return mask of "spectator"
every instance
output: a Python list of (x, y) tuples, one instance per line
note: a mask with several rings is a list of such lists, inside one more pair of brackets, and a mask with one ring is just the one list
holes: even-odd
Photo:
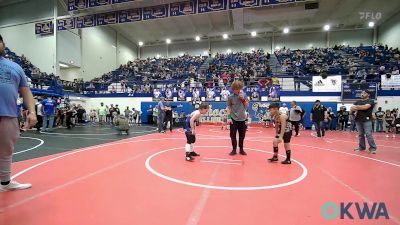
[(104, 106), (104, 103), (100, 103), (99, 114), (99, 124), (102, 125), (105, 121), (106, 123), (106, 118), (108, 110), (106, 106)]
[(161, 97), (157, 107), (158, 109), (158, 132), (161, 133), (165, 133), (164, 127), (165, 115), (165, 109), (166, 111), (165, 105), (165, 101), (164, 97)]
[(312, 108), (310, 116), (310, 120), (313, 122), (317, 133), (317, 137), (324, 137), (325, 135), (325, 124), (328, 120), (327, 109), (322, 105), (321, 104), (320, 100), (316, 100), (315, 103), (314, 107)]
[(35, 104), (35, 108), (37, 119), (37, 123), (35, 127), (36, 127), (38, 133), (41, 129), (41, 125), (43, 124), (43, 113), (42, 109), (43, 105), (42, 104), (42, 100), (40, 96), (37, 100), (37, 103)]
[(385, 113), (382, 109), (382, 107), (379, 107), (377, 112), (375, 112), (376, 121), (377, 125), (376, 128), (376, 132), (383, 132), (383, 126)]
[(290, 110), (289, 117), (289, 121), (291, 122), (295, 129), (295, 136), (300, 136), (299, 129), (299, 124), (301, 120), (302, 111), (303, 111), (300, 106), (298, 106), (296, 101), (292, 101), (291, 104), (292, 108)]
[(126, 118), (130, 118), (129, 117), (131, 113), (131, 111), (128, 106), (127, 107), (124, 111), (124, 114)]
[(42, 131), (47, 132), (45, 131), (50, 131), (53, 129), (55, 113), (56, 106), (57, 106), (55, 101), (53, 100), (52, 100), (51, 96), (47, 96), (47, 99), (43, 100), (41, 104), (43, 105), (42, 110), (43, 118)]
[(120, 115), (116, 117), (115, 122), (116, 130), (120, 133), (118, 134), (122, 135), (122, 132), (126, 132), (127, 135), (129, 135), (129, 130), (130, 128), (128, 118), (123, 115)]
[(27, 119), (27, 128), (35, 126), (37, 121), (35, 109), (35, 105), (33, 97), (29, 87), (27, 86), (27, 82), (25, 74), (22, 68), (18, 65), (5, 58), (5, 44), (1, 35), (0, 36), (0, 71), (9, 71), (6, 76), (2, 76), (2, 79), (0, 91), (0, 140), (0, 192), (25, 189), (31, 188), (32, 185), (27, 183), (23, 184), (11, 179), (11, 166), (14, 146), (19, 136), (19, 131), (18, 124), (16, 119), (17, 115), (17, 104), (18, 91), (23, 98), (24, 103), (28, 110)]
[(373, 100), (369, 99), (370, 94), (366, 91), (361, 92), (361, 100), (356, 101), (354, 105), (351, 107), (351, 111), (355, 116), (356, 125), (359, 133), (359, 147), (353, 150), (358, 151), (362, 151), (366, 150), (365, 137), (367, 138), (370, 147), (369, 150), (372, 154), (376, 154), (377, 147), (374, 141), (372, 133), (372, 122), (371, 124), (372, 116), (372, 112), (375, 104)]

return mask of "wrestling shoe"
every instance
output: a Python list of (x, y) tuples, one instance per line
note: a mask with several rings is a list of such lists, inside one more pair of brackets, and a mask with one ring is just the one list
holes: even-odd
[(271, 157), (273, 158), (267, 159), (271, 162), (277, 162), (278, 161), (278, 157), (276, 156)]

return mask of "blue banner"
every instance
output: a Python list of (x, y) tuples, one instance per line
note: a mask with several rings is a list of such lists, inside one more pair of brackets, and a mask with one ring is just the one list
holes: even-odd
[(38, 35), (50, 35), (54, 33), (54, 28), (53, 21), (45, 21), (47, 22), (36, 23), (35, 26), (35, 34)]
[(62, 30), (75, 29), (76, 28), (75, 19), (76, 18), (68, 18), (64, 19), (59, 19), (57, 22), (57, 28), (58, 30)]
[(168, 17), (168, 5), (163, 5), (159, 6), (149, 7), (143, 8), (143, 20), (149, 20), (153, 19), (164, 18)]
[(116, 4), (120, 3), (131, 2), (136, 1), (134, 0), (112, 0), (112, 4)]
[(110, 4), (110, 0), (88, 0), (88, 7), (96, 7), (101, 6), (108, 5)]
[(116, 24), (117, 22), (117, 12), (107, 12), (109, 13), (98, 14), (97, 17), (97, 25), (103, 25)]
[(227, 8), (227, 0), (198, 0), (198, 13), (216, 12), (219, 11), (226, 10)]
[[(210, 109), (208, 113), (201, 117), (200, 121), (202, 122), (213, 123), (221, 123), (226, 115), (226, 109), (227, 105), (226, 102), (208, 102), (210, 105)], [(270, 102), (250, 102), (248, 109), (249, 117), (249, 122), (252, 123), (257, 123), (262, 122), (263, 117), (268, 111), (268, 106), (272, 103)]]
[(141, 9), (132, 9), (128, 10), (123, 10), (118, 12), (118, 23), (126, 23), (130, 22), (141, 21), (142, 19), (142, 13)]
[[(226, 115), (226, 102), (208, 102), (210, 106), (209, 112), (200, 118), (200, 122), (215, 123), (221, 123)], [(253, 101), (249, 103), (248, 111), (250, 123), (263, 123), (263, 118), (269, 114), (268, 107), (272, 102), (257, 101)], [(174, 107), (173, 111), (180, 113), (178, 114), (184, 113), (187, 115), (196, 109), (191, 102), (169, 102), (165, 104), (169, 104)], [(305, 127), (309, 128), (312, 126), (312, 122), (309, 120), (311, 111), (315, 103), (306, 102), (298, 102), (298, 106), (299, 106), (305, 111), (304, 124)], [(142, 118), (142, 122), (147, 123), (148, 121), (149, 109), (152, 109), (158, 105), (158, 100), (153, 102), (141, 102)], [(326, 103), (322, 102), (322, 103), (326, 108), (331, 107), (336, 114), (337, 102), (330, 102)], [(290, 102), (285, 102), (288, 107), (290, 108)], [(282, 104), (283, 102), (279, 103)]]
[(229, 0), (229, 8), (231, 9), (235, 9), (249, 7), (256, 7), (260, 5), (260, 0)]
[(210, 106), (210, 108), (207, 114), (203, 115), (200, 119), (200, 122), (213, 123), (220, 123), (224, 120), (222, 120), (226, 114), (226, 103), (224, 102), (208, 102)]
[[(167, 102), (164, 104), (172, 106), (172, 110), (174, 113), (178, 113), (178, 115), (183, 115), (181, 114), (187, 115), (194, 111), (194, 108), (192, 104), (188, 102)], [(152, 112), (151, 109), (154, 109), (152, 108), (157, 107), (158, 103), (159, 102), (155, 101), (153, 102), (141, 102), (142, 120), (143, 123), (148, 123), (150, 118), (149, 117), (150, 113)]]
[(196, 0), (192, 0), (188, 1), (184, 1), (182, 2), (172, 3), (170, 5), (170, 15), (171, 17), (176, 16), (180, 16), (187, 15), (196, 14)]
[(341, 98), (343, 101), (346, 100), (357, 100), (361, 99), (361, 92), (364, 90), (368, 90), (371, 99), (376, 99), (377, 95), (377, 84), (375, 83), (357, 83), (359, 84), (353, 83), (346, 83), (342, 85), (342, 93)]
[(86, 16), (78, 17), (77, 16), (76, 21), (77, 28), (83, 28), (96, 26), (96, 15), (90, 15)]
[(293, 3), (296, 1), (294, 0), (261, 0), (261, 5), (273, 5), (280, 4)]
[(82, 10), (83, 9), (87, 8), (87, 0), (68, 0), (68, 11)]

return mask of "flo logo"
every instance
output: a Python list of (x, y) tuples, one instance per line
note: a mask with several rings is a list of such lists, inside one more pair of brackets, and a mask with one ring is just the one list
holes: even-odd
[(380, 20), (382, 17), (382, 13), (380, 12), (359, 12), (360, 18), (360, 20)]
[(330, 220), (339, 217), (343, 220), (344, 219), (348, 219), (353, 220), (354, 218), (363, 220), (365, 219), (372, 220), (385, 219), (389, 219), (389, 215), (385, 203), (380, 203), (374, 202), (372, 206), (367, 203), (360, 203), (354, 202), (345, 203), (341, 202), (339, 206), (334, 203), (330, 202), (323, 205), (322, 210), (322, 214), (325, 218)]

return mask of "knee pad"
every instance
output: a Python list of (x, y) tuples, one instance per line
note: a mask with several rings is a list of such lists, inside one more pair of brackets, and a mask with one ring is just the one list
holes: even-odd
[(189, 134), (187, 139), (187, 143), (190, 144), (191, 144), (195, 143), (196, 139), (195, 135), (191, 134)]

